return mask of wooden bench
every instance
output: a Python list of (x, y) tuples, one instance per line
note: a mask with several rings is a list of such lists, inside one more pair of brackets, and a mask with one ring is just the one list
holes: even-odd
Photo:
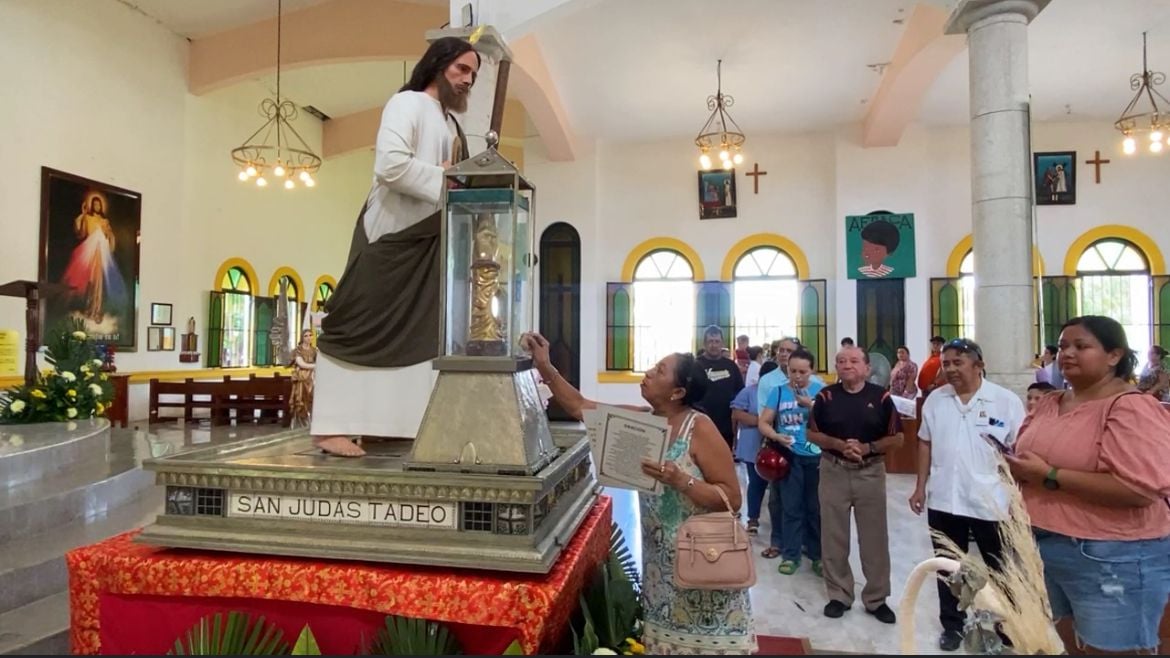
[[(166, 382), (155, 379), (150, 380), (148, 418), (151, 423), (182, 419), (187, 422), (208, 419), (214, 425), (248, 422), (290, 424), (289, 402), (291, 394), (291, 378), (286, 376), (257, 377), (253, 374), (247, 379), (234, 379), (225, 375), (222, 381), (199, 381), (189, 378), (182, 382)], [(183, 410), (179, 415), (165, 414), (170, 409)]]

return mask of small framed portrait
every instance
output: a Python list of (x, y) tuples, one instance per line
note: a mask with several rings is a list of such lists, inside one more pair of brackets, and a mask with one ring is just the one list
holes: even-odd
[(1037, 152), (1033, 154), (1034, 164), (1034, 190), (1036, 205), (1072, 205), (1076, 203), (1076, 189), (1077, 183), (1075, 150), (1064, 152)]
[(732, 218), (737, 216), (735, 169), (729, 170), (707, 171), (698, 171), (698, 191), (700, 215), (700, 219)]
[(168, 326), (149, 326), (147, 333), (147, 351), (175, 351), (176, 335), (174, 327)]
[(151, 303), (151, 325), (169, 326), (172, 325), (172, 316), (173, 308), (172, 304), (162, 303)]

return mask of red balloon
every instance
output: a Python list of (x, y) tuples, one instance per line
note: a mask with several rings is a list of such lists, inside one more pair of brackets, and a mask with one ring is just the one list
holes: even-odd
[(770, 446), (764, 445), (756, 456), (755, 465), (756, 472), (759, 476), (770, 482), (774, 482), (785, 478), (789, 474), (790, 464), (778, 450)]

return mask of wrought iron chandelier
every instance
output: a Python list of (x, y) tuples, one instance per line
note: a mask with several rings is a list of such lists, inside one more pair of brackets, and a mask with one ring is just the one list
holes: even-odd
[(243, 182), (255, 179), (256, 186), (265, 187), (269, 184), (266, 174), (270, 175), (286, 189), (294, 189), (298, 182), (307, 187), (314, 187), (316, 182), (313, 176), (320, 168), (322, 160), (308, 145), (291, 124), (298, 114), (298, 109), (292, 101), (281, 97), (282, 0), (277, 0), (278, 7), (277, 26), (276, 93), (275, 98), (265, 98), (259, 105), (260, 114), (267, 120), (243, 144), (231, 151), (232, 160), (240, 168), (238, 179)]
[[(1136, 93), (1114, 125), (1124, 135), (1123, 150), (1125, 154), (1134, 154), (1137, 149), (1137, 140), (1135, 135), (1147, 135), (1149, 142), (1148, 149), (1153, 153), (1161, 153), (1164, 148), (1164, 143), (1170, 145), (1167, 135), (1170, 131), (1170, 102), (1154, 88), (1165, 82), (1166, 77), (1165, 73), (1150, 71), (1147, 62), (1146, 32), (1142, 32), (1143, 49), (1142, 72), (1131, 75), (1130, 86)], [(1140, 102), (1144, 99), (1148, 102), (1148, 107)]]
[(745, 135), (730, 115), (727, 109), (734, 105), (734, 98), (723, 93), (721, 89), (721, 60), (717, 62), (717, 93), (707, 98), (707, 106), (711, 114), (695, 139), (695, 143), (700, 149), (699, 164), (704, 171), (712, 168), (711, 152), (715, 152), (718, 156), (723, 169), (730, 170), (734, 165), (743, 163), (742, 146), (746, 140)]

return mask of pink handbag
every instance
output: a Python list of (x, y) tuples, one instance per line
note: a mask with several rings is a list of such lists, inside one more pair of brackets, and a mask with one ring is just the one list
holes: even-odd
[(723, 490), (716, 487), (728, 511), (693, 515), (682, 524), (677, 533), (674, 578), (675, 586), (685, 589), (716, 590), (748, 589), (755, 584), (756, 578), (749, 537), (745, 529), (738, 521)]

